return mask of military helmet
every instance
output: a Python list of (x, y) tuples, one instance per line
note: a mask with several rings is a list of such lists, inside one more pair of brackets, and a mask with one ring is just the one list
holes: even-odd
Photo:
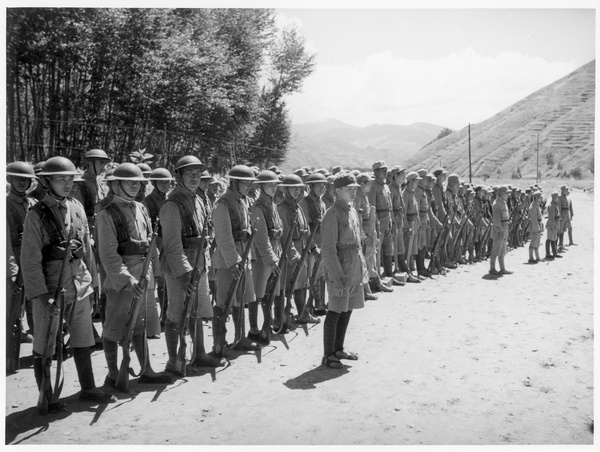
[(174, 180), (174, 179), (169, 171), (165, 168), (157, 168), (153, 170), (152, 171), (149, 176), (149, 180), (158, 181), (165, 181), (169, 180), (170, 181)]
[(18, 161), (17, 162), (13, 162), (8, 165), (7, 164), (6, 173), (7, 176), (12, 176), (28, 178), (36, 178), (34, 170), (31, 164), (26, 162)]
[(121, 163), (121, 164), (115, 168), (112, 176), (112, 180), (118, 180), (141, 181), (147, 181), (143, 174), (141, 168), (135, 164), (129, 162)]
[(40, 173), (38, 173), (39, 176), (62, 175), (71, 175), (75, 176), (79, 174), (71, 160), (61, 156), (56, 156), (48, 159), (44, 164)]
[(285, 176), (284, 175), (281, 186), (284, 187), (304, 187), (305, 185), (302, 180), (301, 177), (295, 174), (289, 174)]
[(33, 167), (34, 171), (36, 175), (40, 172), (41, 172), (43, 166), (45, 162), (46, 161), (39, 161), (41, 162), (37, 162)]
[(324, 174), (317, 172), (313, 172), (307, 179), (305, 183), (307, 184), (320, 183), (327, 183), (327, 179)]
[(185, 167), (192, 166), (197, 166), (204, 167), (205, 165), (196, 157), (192, 155), (188, 155), (179, 159), (175, 167), (175, 171), (178, 171)]
[(256, 181), (257, 179), (254, 174), (254, 171), (249, 167), (245, 165), (236, 165), (230, 170), (228, 175), (230, 179), (234, 179), (252, 181)]
[(213, 179), (213, 176), (207, 171), (209, 170), (204, 170), (201, 174), (200, 179)]
[(137, 166), (141, 169), (143, 176), (147, 177), (152, 173), (152, 169), (148, 164), (144, 163), (137, 163), (136, 166)]
[(257, 180), (254, 182), (258, 184), (265, 183), (274, 183), (279, 184), (282, 182), (281, 181), (276, 173), (270, 170), (262, 170), (257, 176)]
[(103, 181), (108, 182), (114, 181), (115, 180), (113, 175), (114, 173), (114, 168), (110, 168), (112, 169), (107, 170), (103, 179)]
[(89, 160), (95, 159), (98, 160), (104, 160), (109, 161), (111, 160), (105, 151), (100, 149), (92, 149), (85, 154), (85, 158)]

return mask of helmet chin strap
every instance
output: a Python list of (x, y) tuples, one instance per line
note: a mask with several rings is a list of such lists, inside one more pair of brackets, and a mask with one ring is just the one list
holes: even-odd
[(48, 190), (51, 195), (51, 196), (60, 201), (61, 201), (66, 198), (66, 196), (62, 196), (56, 193), (53, 188), (48, 176), (45, 176), (46, 179), (45, 179)]
[(121, 180), (117, 180), (118, 185), (119, 189), (119, 193), (118, 196), (128, 201), (131, 201), (135, 199), (135, 196), (130, 196), (124, 188), (123, 188)]

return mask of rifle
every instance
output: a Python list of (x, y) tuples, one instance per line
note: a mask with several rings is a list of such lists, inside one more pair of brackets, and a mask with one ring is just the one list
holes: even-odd
[[(257, 230), (256, 225), (256, 219), (252, 227), (252, 231), (249, 237), (240, 262), (237, 265), (241, 271), (238, 276), (234, 278), (228, 292), (224, 307), (220, 317), (220, 320), (224, 322), (226, 319), (233, 303), (233, 299), (237, 292), (242, 276), (244, 273), (245, 266), (249, 256), (254, 238)], [(241, 301), (241, 306), (243, 309), (243, 301)], [(218, 349), (223, 350), (222, 346)], [(220, 339), (224, 341), (224, 337)]]
[[(52, 346), (56, 339), (58, 331), (57, 328), (62, 329), (62, 325), (54, 321), (58, 314), (48, 312), (48, 320), (45, 341), (44, 353), (42, 357), (42, 379), (38, 398), (37, 407), (40, 414), (44, 415), (48, 413), (48, 408), (51, 401), (57, 401), (62, 386), (54, 388), (59, 390), (53, 393), (51, 385), (51, 378)], [(71, 242), (72, 238), (70, 233), (65, 245), (65, 252), (61, 264), (58, 281), (53, 296), (52, 305), (57, 307), (57, 302), (62, 292), (63, 296), (63, 302), (61, 303), (60, 312), (62, 313), (64, 309), (64, 286), (65, 271), (66, 265), (71, 256)], [(57, 384), (59, 379), (60, 369), (62, 365), (62, 343), (57, 345), (60, 351), (58, 355), (57, 366)], [(60, 319), (64, 317), (61, 314)]]
[[(313, 270), (309, 278), (310, 294), (303, 308), (302, 313), (298, 313), (300, 318), (304, 315), (305, 312), (314, 301), (315, 284), (322, 260), (321, 256), (317, 255)], [(320, 220), (316, 223), (315, 229), (320, 228), (321, 222)]]
[(22, 272), (20, 266), (16, 277), (11, 296), (10, 305), (11, 309), (7, 314), (7, 345), (6, 349), (7, 357), (7, 370), (11, 372), (16, 372), (20, 367), (19, 361), (21, 337), (21, 328), (19, 322), (20, 314), (22, 307), (23, 285)]
[[(276, 293), (275, 290), (279, 284), (285, 267), (287, 264), (287, 255), (292, 242), (293, 234), (290, 233), (286, 238), (278, 265), (279, 269), (278, 273), (272, 273), (267, 282), (265, 291), (266, 299), (262, 304), (263, 306), (263, 324), (260, 335), (261, 339), (265, 342), (270, 342), (271, 311)], [(292, 219), (292, 228), (297, 224), (298, 218), (297, 211)]]
[[(207, 230), (206, 223), (201, 234), (194, 267), (190, 276), (190, 283), (193, 285), (191, 291), (186, 294), (184, 301), (182, 317), (179, 323), (179, 347), (174, 368), (175, 373), (185, 377), (186, 373), (186, 353), (187, 345), (185, 336), (188, 329), (192, 305), (191, 299), (193, 294), (196, 292), (200, 279), (206, 270), (206, 264), (199, 269), (204, 253), (204, 247), (206, 242)], [(195, 334), (199, 333), (196, 330)], [(195, 346), (194, 353), (195, 355)]]
[(431, 273), (434, 267), (434, 262), (436, 254), (438, 254), (440, 239), (447, 227), (447, 220), (449, 215), (447, 211), (442, 223), (442, 227), (438, 233), (434, 242), (431, 252), (431, 258), (429, 262), (428, 271)]
[[(294, 290), (293, 289), (297, 282), (302, 269), (305, 265), (310, 251), (309, 247), (317, 231), (318, 227), (315, 227), (311, 232), (306, 245), (303, 249), (301, 255), (300, 260), (296, 265), (290, 281), (285, 291), (286, 303), (284, 311), (282, 315), (281, 323), (279, 329), (274, 333), (279, 334), (284, 330), (286, 322), (291, 316), (292, 299)], [(293, 232), (290, 228), (290, 236)]]
[(141, 369), (137, 375), (129, 365), (131, 361), (130, 352), (130, 345), (132, 341), (134, 330), (142, 303), (146, 301), (146, 294), (148, 282), (148, 273), (153, 254), (156, 247), (158, 222), (155, 222), (148, 250), (145, 257), (138, 285), (142, 289), (142, 294), (138, 297), (133, 297), (130, 306), (130, 315), (125, 326), (123, 339), (121, 342), (123, 356), (116, 381), (115, 388), (122, 392), (129, 392), (129, 374), (134, 377), (142, 375), (145, 370), (146, 358), (140, 359)]

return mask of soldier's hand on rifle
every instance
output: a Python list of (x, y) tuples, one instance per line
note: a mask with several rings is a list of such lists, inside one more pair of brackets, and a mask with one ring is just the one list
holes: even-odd
[(237, 279), (241, 277), (242, 270), (240, 269), (238, 264), (236, 263), (228, 269), (231, 275), (234, 279)]
[(43, 304), (47, 311), (50, 315), (58, 315), (60, 311), (58, 307), (54, 303), (54, 299), (50, 297), (50, 293), (47, 293), (34, 298), (34, 302), (38, 302), (43, 303)]
[(137, 284), (132, 285), (132, 291), (135, 298), (138, 298), (142, 296), (143, 292), (143, 290), (139, 283), (135, 283)]
[(278, 277), (281, 272), (277, 262), (273, 262), (270, 266), (271, 270), (271, 273), (276, 275)]
[(193, 283), (192, 285), (191, 277), (193, 270), (190, 270), (182, 275), (178, 278), (183, 285), (186, 293), (186, 295), (190, 294), (193, 288)]

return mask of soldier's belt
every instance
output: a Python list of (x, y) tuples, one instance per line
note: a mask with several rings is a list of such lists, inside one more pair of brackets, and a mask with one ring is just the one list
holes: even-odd
[(349, 244), (347, 245), (337, 245), (336, 247), (338, 251), (344, 250), (348, 250), (359, 249), (360, 245), (358, 244)]
[(182, 245), (184, 249), (195, 248), (199, 247), (198, 246), (201, 242), (201, 237), (198, 237), (193, 236), (189, 237), (182, 237)]
[(376, 209), (376, 212), (379, 213), (384, 213), (384, 212), (386, 213), (390, 211), (389, 207), (384, 209)]
[(570, 210), (569, 207), (564, 207), (566, 208), (561, 208), (561, 210), (568, 210), (566, 211)]
[(427, 209), (423, 210), (419, 210), (419, 213), (424, 214), (424, 213), (428, 213), (429, 210)]

